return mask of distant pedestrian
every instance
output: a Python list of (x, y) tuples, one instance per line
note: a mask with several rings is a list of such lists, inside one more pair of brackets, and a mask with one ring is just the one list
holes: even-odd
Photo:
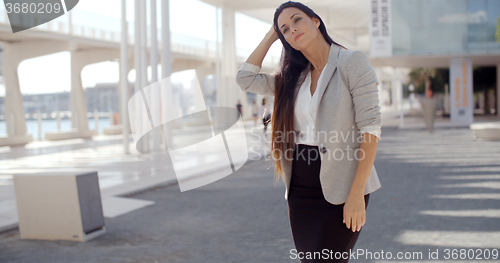
[(259, 107), (257, 105), (255, 100), (253, 100), (252, 109), (252, 116), (254, 120), (254, 126), (258, 125), (257, 124), (258, 117), (258, 113)]
[(266, 100), (265, 97), (262, 101), (262, 105), (260, 106), (258, 115), (262, 118), (264, 127), (264, 134), (265, 134), (267, 130), (267, 126), (269, 123), (271, 118), (271, 114), (266, 104)]
[(120, 117), (119, 113), (114, 113), (113, 118), (113, 125), (119, 125), (120, 123)]
[(425, 94), (427, 98), (432, 98), (433, 96), (432, 84), (432, 80), (430, 76), (427, 76), (426, 80), (425, 81), (425, 93), (427, 94)]
[(241, 118), (243, 118), (242, 109), (242, 105), (240, 101), (239, 99), (236, 106), (239, 113), (239, 116), (237, 116), (238, 119), (241, 115)]

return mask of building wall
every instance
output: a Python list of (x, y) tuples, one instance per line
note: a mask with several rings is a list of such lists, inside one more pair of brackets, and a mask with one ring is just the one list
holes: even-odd
[(500, 53), (500, 43), (496, 41), (497, 19), (500, 15), (500, 1), (495, 0), (398, 0), (391, 0), (392, 18), (392, 43), (394, 56), (421, 55), (475, 54)]

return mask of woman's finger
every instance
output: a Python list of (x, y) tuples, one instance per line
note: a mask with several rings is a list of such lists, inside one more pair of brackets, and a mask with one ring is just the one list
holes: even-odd
[(343, 222), (346, 226), (347, 228), (347, 216), (345, 208), (345, 205), (343, 208)]
[(363, 212), (360, 216), (359, 219), (359, 227), (358, 231), (360, 231), (362, 227), (363, 227), (366, 222), (366, 213)]
[(355, 217), (353, 216), (355, 215), (350, 215), (350, 229), (353, 230), (355, 229), (356, 221)]
[(345, 223), (347, 228), (350, 229), (351, 227), (351, 216), (349, 214), (345, 214)]

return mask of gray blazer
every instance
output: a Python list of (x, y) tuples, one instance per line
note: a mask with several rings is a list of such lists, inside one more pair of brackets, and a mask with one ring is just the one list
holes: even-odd
[[(321, 159), (320, 180), (325, 199), (332, 204), (341, 204), (345, 202), (355, 177), (358, 161), (364, 155), (360, 153), (361, 136), (360, 131), (363, 127), (372, 126), (381, 127), (381, 117), (378, 94), (378, 80), (367, 56), (361, 51), (345, 50), (332, 43), (330, 50), (327, 67), (323, 73), (326, 81), (315, 90), (320, 94), (316, 120), (317, 133)], [(263, 95), (274, 96), (274, 76), (266, 73), (259, 73), (260, 67), (244, 62), (236, 76), (236, 81), (242, 90)], [(381, 187), (375, 167), (373, 166), (363, 194), (371, 193)], [(286, 165), (284, 154), (281, 162), (285, 175), (286, 183), (285, 199), (288, 199), (291, 177), (291, 162)], [(310, 63), (307, 69), (302, 72), (294, 94), (297, 95), (301, 83), (311, 66)]]

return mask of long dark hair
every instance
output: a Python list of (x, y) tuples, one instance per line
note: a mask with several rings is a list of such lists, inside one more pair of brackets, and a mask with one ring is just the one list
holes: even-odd
[(274, 27), (283, 45), (279, 69), (275, 76), (275, 85), (274, 108), (272, 119), (272, 135), (271, 154), (275, 162), (275, 172), (276, 180), (281, 179), (285, 181), (284, 171), (280, 161), (283, 153), (285, 153), (286, 164), (293, 159), (294, 133), (294, 121), (295, 89), (299, 88), (298, 82), (301, 72), (307, 68), (309, 62), (303, 54), (290, 46), (279, 29), (278, 22), (278, 17), (285, 8), (294, 7), (302, 11), (311, 18), (317, 18), (320, 22), (319, 29), (324, 38), (329, 45), (335, 44), (345, 49), (347, 49), (331, 39), (321, 18), (315, 12), (305, 5), (298, 2), (289, 1), (280, 5), (276, 10), (274, 16)]

